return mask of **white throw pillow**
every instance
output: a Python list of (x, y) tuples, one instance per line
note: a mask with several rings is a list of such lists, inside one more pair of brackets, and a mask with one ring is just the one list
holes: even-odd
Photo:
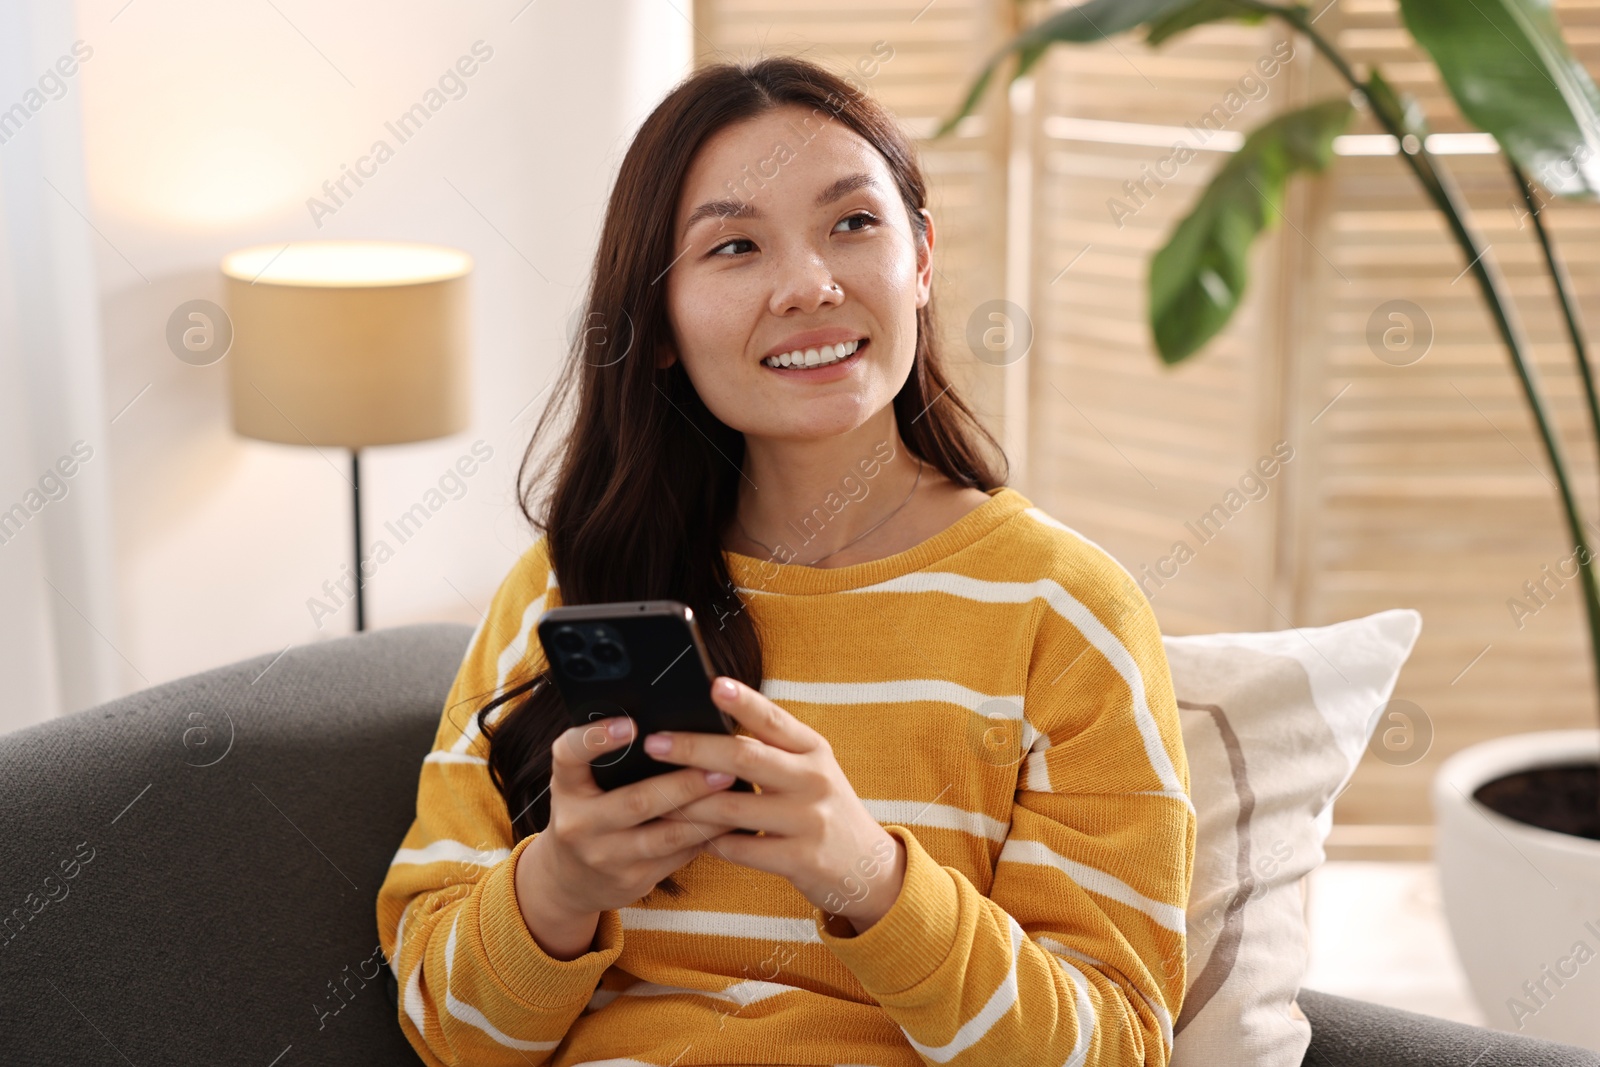
[(1294, 1002), (1309, 959), (1301, 880), (1322, 862), (1335, 799), (1349, 781), (1421, 629), (1421, 615), (1413, 609), (1392, 609), (1328, 626), (1267, 632), (1163, 637), (1178, 702), (1198, 824), (1195, 865), (1187, 916), (1188, 965), (1185, 1002), (1176, 1023), (1172, 1067), (1299, 1067), (1310, 1041), (1311, 1026)]

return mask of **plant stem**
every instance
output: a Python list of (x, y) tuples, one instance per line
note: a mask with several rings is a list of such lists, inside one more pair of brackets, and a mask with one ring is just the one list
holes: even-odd
[[(1506, 156), (1508, 166), (1528, 208), (1567, 327), (1583, 382), (1593, 424), (1600, 429), (1600, 403), (1597, 399), (1594, 377), (1588, 356), (1585, 336), (1572, 290), (1571, 282), (1542, 219), (1542, 206), (1537, 203), (1527, 176), (1515, 161)], [(1600, 432), (1597, 432), (1597, 447), (1600, 447)]]
[[(1583, 534), (1583, 521), (1571, 486), (1563, 454), (1525, 352), (1525, 345), (1507, 310), (1510, 302), (1478, 243), (1465, 222), (1466, 206), (1436, 166), (1421, 137), (1415, 152), (1406, 151), (1402, 116), (1390, 114), (1337, 49), (1314, 29), (1303, 8), (1285, 7), (1253, 0), (1237, 0), (1243, 6), (1278, 17), (1307, 36), (1319, 53), (1327, 59), (1353, 89), (1358, 91), (1370, 102), (1372, 113), (1399, 144), (1401, 155), (1445, 218), (1476, 279), (1517, 372), (1553, 468), (1583, 577), (1582, 585), (1590, 634), (1591, 660), (1595, 671), (1593, 688), (1600, 685), (1600, 581), (1596, 578), (1597, 562)], [(1596, 435), (1600, 438), (1600, 407), (1591, 406)]]

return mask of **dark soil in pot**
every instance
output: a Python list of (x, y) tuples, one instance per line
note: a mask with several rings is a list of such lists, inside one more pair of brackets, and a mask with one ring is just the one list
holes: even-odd
[(1600, 840), (1600, 767), (1592, 763), (1574, 763), (1528, 769), (1491, 780), (1474, 791), (1474, 799), (1507, 818), (1540, 828), (1579, 837)]

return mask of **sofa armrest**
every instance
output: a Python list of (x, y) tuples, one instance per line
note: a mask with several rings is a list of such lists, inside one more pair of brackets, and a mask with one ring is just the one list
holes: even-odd
[(253, 1064), (422, 1065), (375, 978), (393, 978), (379, 942), (374, 900), (415, 813), (419, 776), (473, 630), (464, 623), (431, 623), (369, 631), (275, 651), (132, 693), (97, 707), (0, 735), (0, 889), (0, 1064)]
[(1312, 1040), (1301, 1067), (1527, 1067), (1600, 1067), (1600, 1053), (1510, 1033), (1482, 1028), (1311, 990), (1302, 990), (1296, 1000), (1312, 1025)]

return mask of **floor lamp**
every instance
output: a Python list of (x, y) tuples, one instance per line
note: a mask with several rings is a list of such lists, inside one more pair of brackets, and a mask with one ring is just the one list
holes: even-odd
[(226, 255), (221, 267), (235, 340), (228, 357), (232, 428), (242, 436), (278, 443), (349, 448), (354, 525), (356, 630), (365, 630), (360, 491), (360, 452), (364, 447), (422, 441), (464, 431), (470, 423), (469, 255), (446, 247), (390, 241), (315, 241), (251, 247)]

